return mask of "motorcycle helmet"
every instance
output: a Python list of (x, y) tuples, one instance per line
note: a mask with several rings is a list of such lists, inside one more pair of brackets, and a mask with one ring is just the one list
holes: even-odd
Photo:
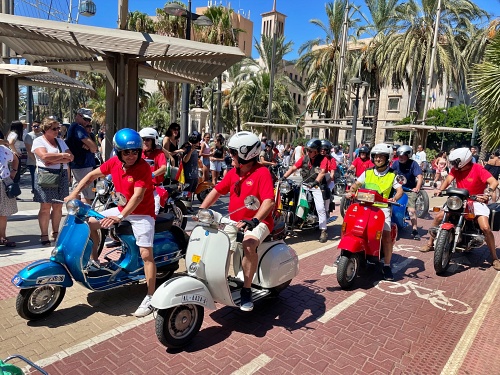
[(392, 147), (393, 151), (397, 151), (400, 146), (401, 145), (396, 144), (392, 145)]
[(319, 153), (321, 146), (322, 145), (320, 140), (316, 138), (312, 138), (314, 139), (309, 140), (306, 145), (306, 149), (314, 149)]
[(400, 146), (397, 150), (397, 155), (399, 156), (403, 155), (407, 155), (409, 159), (411, 159), (413, 152), (411, 147), (407, 145), (402, 145), (404, 146)]
[(268, 146), (272, 149), (274, 149), (275, 144), (272, 140), (268, 140), (266, 143), (266, 146)]
[(472, 152), (468, 149), (470, 148), (463, 147), (465, 148), (459, 148), (452, 151), (449, 155), (449, 159), (450, 165), (456, 169), (460, 169), (467, 165), (472, 159)]
[(140, 160), (142, 151), (142, 139), (138, 132), (129, 128), (125, 128), (118, 131), (113, 138), (113, 143), (114, 149), (120, 161), (123, 162), (121, 151), (128, 150), (134, 150), (134, 149), (139, 151), (138, 157), (136, 162)]
[(246, 131), (240, 131), (231, 137), (228, 143), (228, 147), (232, 155), (238, 155), (238, 160), (239, 164), (246, 164), (252, 161), (257, 159), (260, 153), (261, 149), (261, 142), (258, 137), (254, 134), (250, 132)]
[(156, 147), (157, 142), (159, 138), (158, 134), (156, 130), (152, 128), (144, 128), (140, 130), (139, 134), (142, 139), (147, 138), (147, 139), (151, 139), (155, 140), (153, 142), (154, 147)]
[(374, 156), (377, 155), (385, 155), (386, 157), (386, 162), (382, 167), (388, 165), (390, 156), (392, 153), (392, 148), (389, 144), (383, 143), (382, 143), (375, 145), (372, 149), (370, 154), (371, 158), (371, 161), (374, 162)]
[(188, 138), (188, 142), (192, 144), (195, 144), (201, 142), (202, 134), (197, 131), (193, 131), (189, 136)]
[(362, 153), (366, 153), (368, 156), (370, 152), (370, 150), (367, 146), (363, 146), (361, 147), (360, 147), (358, 151), (358, 155)]
[(332, 146), (331, 142), (325, 139), (323, 140), (321, 140), (321, 150), (325, 150), (328, 153), (330, 153), (331, 150), (333, 146)]

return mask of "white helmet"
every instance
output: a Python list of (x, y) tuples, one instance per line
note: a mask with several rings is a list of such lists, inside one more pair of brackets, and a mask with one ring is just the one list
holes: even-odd
[(388, 144), (384, 143), (382, 143), (375, 145), (372, 149), (369, 155), (373, 158), (374, 155), (383, 154), (387, 155), (388, 159), (392, 153), (392, 146)]
[(452, 151), (451, 152), (449, 156), (449, 161), (451, 166), (452, 166), (456, 169), (460, 169), (462, 168), (470, 162), (471, 162), (472, 158), (472, 153), (469, 148), (465, 147), (463, 148), (459, 148)]
[(228, 147), (231, 152), (233, 150), (237, 152), (240, 165), (241, 164), (245, 164), (255, 158), (259, 156), (261, 149), (261, 142), (258, 137), (254, 134), (250, 132), (246, 131), (240, 131), (231, 137), (228, 143)]
[(140, 130), (139, 134), (141, 138), (154, 139), (153, 145), (154, 147), (152, 148), (155, 148), (157, 144), (159, 138), (158, 133), (155, 129), (151, 128), (144, 128)]

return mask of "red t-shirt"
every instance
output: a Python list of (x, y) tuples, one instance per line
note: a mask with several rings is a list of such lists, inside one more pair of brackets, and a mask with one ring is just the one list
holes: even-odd
[(337, 169), (337, 163), (335, 159), (335, 158), (332, 157), (329, 162), (328, 169), (329, 172), (334, 171)]
[[(270, 199), (274, 201), (274, 190), (272, 178), (268, 169), (259, 164), (240, 179), (236, 172), (236, 168), (232, 168), (220, 182), (214, 187), (218, 192), (223, 195), (230, 193), (229, 206), (229, 213), (244, 206), (244, 199), (250, 195), (256, 196), (261, 203), (266, 199)], [(234, 213), (230, 216), (231, 220), (238, 221), (245, 219), (252, 219), (257, 211), (255, 211), (244, 208), (239, 211)], [(261, 221), (267, 225), (272, 232), (274, 224), (271, 211), (267, 217)], [(240, 193), (238, 198), (235, 192), (234, 185), (239, 182), (240, 186)]]
[(474, 163), (471, 169), (467, 171), (459, 171), (451, 167), (449, 174), (454, 177), (458, 188), (467, 189), (470, 195), (474, 195), (483, 194), (486, 187), (487, 181), (488, 178), (492, 177), (491, 173), (482, 166), (480, 164)]
[[(150, 166), (151, 173), (157, 170), (161, 167), (166, 165), (166, 161), (165, 154), (159, 149), (154, 149), (146, 155), (143, 150), (142, 157)], [(152, 179), (153, 185), (161, 185), (164, 180), (164, 175), (159, 175)]]
[(393, 156), (391, 161), (390, 164), (392, 166), (394, 162), (399, 160), (399, 157), (397, 156)]
[[(328, 172), (329, 170), (329, 162), (328, 158), (324, 157), (320, 164), (320, 168), (325, 170), (325, 172)], [(301, 157), (294, 165), (295, 167), (299, 169), (302, 168), (303, 161), (304, 157)], [(310, 158), (309, 165), (310, 168), (312, 168), (312, 165), (313, 159)]]
[[(100, 166), (100, 171), (105, 175), (111, 174), (113, 183), (115, 187), (115, 191), (124, 195), (129, 202), (134, 193), (134, 187), (147, 188), (143, 199), (133, 212), (130, 214), (141, 215), (147, 215), (155, 218), (155, 205), (153, 195), (153, 185), (151, 175), (151, 170), (149, 165), (145, 160), (141, 159), (133, 166), (125, 170), (122, 167), (122, 163), (117, 156), (114, 156)], [(118, 206), (120, 213), (124, 207)]]
[(359, 157), (357, 157), (352, 163), (352, 164), (355, 168), (355, 176), (358, 177), (369, 168), (374, 167), (374, 165), (370, 158), (364, 161)]

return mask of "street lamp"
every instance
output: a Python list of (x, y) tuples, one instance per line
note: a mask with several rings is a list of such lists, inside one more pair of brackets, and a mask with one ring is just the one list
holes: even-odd
[[(446, 126), (448, 113), (446, 109), (443, 109), (443, 113), (445, 114), (444, 125), (445, 128)], [(442, 151), (444, 146), (444, 130), (442, 133), (441, 146), (440, 150)]]
[(214, 114), (214, 94), (221, 94), (221, 91), (219, 91), (215, 89), (210, 86), (203, 88), (204, 91), (209, 92), (207, 91), (211, 92), (210, 114), (210, 123), (209, 132), (212, 137), (214, 130), (213, 124)]
[[(176, 3), (170, 3), (165, 5), (164, 10), (169, 15), (185, 17), (187, 18), (185, 34), (185, 39), (190, 40), (191, 38), (191, 22), (199, 26), (211, 26), (213, 23), (208, 17), (196, 14), (191, 12), (191, 0), (189, 0), (187, 9)], [(188, 121), (189, 117), (189, 102), (190, 86), (187, 82), (182, 84), (181, 109), (181, 134), (180, 143), (182, 144), (187, 141), (188, 137), (189, 127)]]
[(356, 94), (353, 109), (353, 116), (352, 131), (349, 150), (349, 162), (352, 162), (353, 160), (354, 151), (356, 147), (356, 142), (357, 120), (358, 116), (359, 98), (359, 91), (361, 86), (366, 87), (370, 85), (366, 82), (362, 81), (359, 77), (355, 77), (351, 79), (350, 78), (349, 82), (356, 90)]

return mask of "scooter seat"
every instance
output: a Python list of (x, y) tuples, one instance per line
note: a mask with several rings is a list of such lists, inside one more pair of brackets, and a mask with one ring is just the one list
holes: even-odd
[[(174, 219), (174, 215), (171, 213), (166, 213), (157, 216), (155, 223), (155, 233), (163, 232), (170, 230), (173, 224)], [(130, 222), (124, 220), (118, 224), (115, 231), (117, 235), (133, 235), (132, 227)]]
[(263, 242), (269, 242), (278, 240), (283, 239), (286, 237), (286, 226), (284, 220), (278, 220), (274, 222), (274, 227), (272, 232), (265, 238)]

